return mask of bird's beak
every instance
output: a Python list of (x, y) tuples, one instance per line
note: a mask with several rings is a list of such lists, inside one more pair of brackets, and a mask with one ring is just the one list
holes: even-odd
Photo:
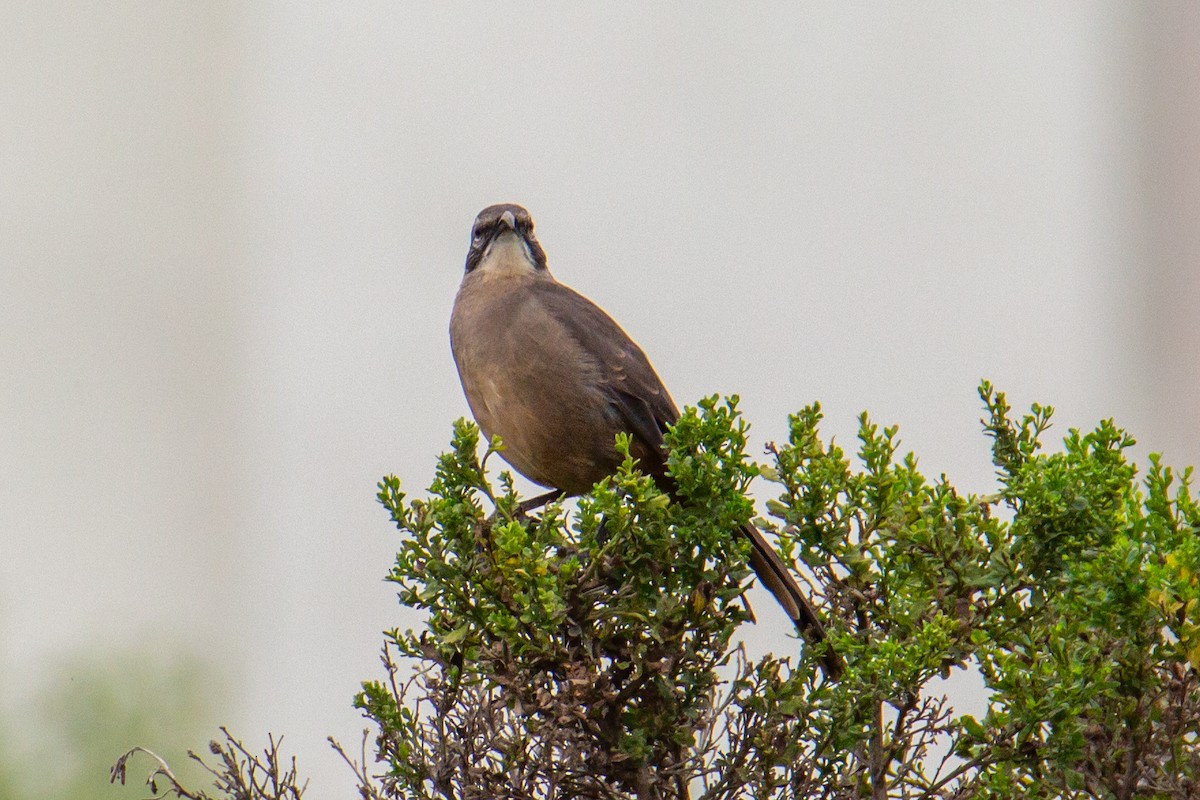
[(517, 226), (514, 214), (510, 211), (504, 211), (500, 218), (501, 223), (507, 226), (511, 230), (516, 231)]

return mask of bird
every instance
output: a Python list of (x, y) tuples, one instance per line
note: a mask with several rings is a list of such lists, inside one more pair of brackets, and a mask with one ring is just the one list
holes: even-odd
[[(463, 278), (454, 301), (450, 323), (451, 348), (464, 393), (477, 424), (488, 439), (499, 435), (504, 447), (499, 453), (519, 474), (552, 491), (538, 500), (586, 494), (602, 479), (615, 473), (624, 459), (614, 447), (617, 433), (629, 434), (629, 453), (665, 493), (673, 494), (663, 436), (681, 414), (643, 351), (603, 309), (552, 276), (529, 211), (518, 204), (488, 205), (473, 222)], [(828, 638), (820, 618), (777, 552), (755, 526), (747, 523), (736, 531), (750, 541), (750, 566), (809, 643), (819, 644)], [(826, 677), (836, 680), (844, 672), (841, 658), (827, 645), (820, 661)]]

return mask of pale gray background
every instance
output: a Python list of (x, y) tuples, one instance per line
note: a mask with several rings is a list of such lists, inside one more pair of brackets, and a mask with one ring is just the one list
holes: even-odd
[[(382, 581), (397, 541), (373, 495), (376, 478), (393, 470), (419, 494), (456, 417), (467, 413), (447, 347), (447, 321), (475, 211), (495, 201), (529, 206), (556, 275), (608, 308), (647, 351), (680, 404), (712, 392), (739, 392), (760, 444), (784, 434), (786, 413), (819, 398), (831, 431), (850, 444), (859, 410), (896, 424), (926, 470), (978, 491), (992, 486), (975, 385), (989, 376), (1021, 407), (1040, 400), (1059, 408), (1057, 434), (1111, 415), (1174, 465), (1200, 462), (1200, 323), (1200, 6), (1187, 3), (663, 4), (340, 4), (129, 2), (110, 5), (5, 3), (0, 9), (0, 573), (0, 707), (16, 708), (45, 681), (52, 664), (121, 646), (200, 651), (215, 661), (213, 715), (258, 744), (269, 730), (284, 733), (317, 797), (348, 796), (351, 781), (322, 740), (327, 733), (354, 743), (363, 724), (348, 703), (360, 680), (377, 676), (378, 630), (409, 622)], [(770, 646), (787, 626), (760, 594), (757, 646)]]

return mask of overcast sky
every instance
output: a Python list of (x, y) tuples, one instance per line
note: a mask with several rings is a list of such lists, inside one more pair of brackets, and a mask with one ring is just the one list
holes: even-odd
[[(327, 733), (352, 742), (363, 725), (348, 703), (360, 680), (378, 677), (379, 630), (411, 623), (383, 580), (397, 541), (374, 497), (375, 480), (392, 471), (419, 495), (457, 417), (467, 414), (447, 344), (447, 324), (475, 212), (492, 202), (515, 201), (531, 209), (554, 274), (604, 306), (645, 349), (680, 405), (712, 392), (740, 394), (756, 448), (786, 433), (786, 414), (819, 399), (831, 432), (851, 443), (858, 411), (896, 425), (926, 471), (978, 492), (991, 488), (992, 471), (975, 388), (987, 376), (1020, 408), (1038, 400), (1060, 409), (1054, 435), (1112, 416), (1177, 466), (1200, 460), (1197, 387), (1200, 76), (1196, 6), (1108, 4), (605, 4), (413, 4), (126, 3), (109, 6), (6, 4), (0, 29), (0, 589), (1, 702), (17, 708), (52, 665), (75, 654), (146, 644), (203, 652), (223, 663), (230, 688), (215, 716), (252, 740), (283, 732), (320, 797), (348, 794), (351, 778), (323, 744)], [(779, 642), (788, 624), (760, 594), (756, 648)]]

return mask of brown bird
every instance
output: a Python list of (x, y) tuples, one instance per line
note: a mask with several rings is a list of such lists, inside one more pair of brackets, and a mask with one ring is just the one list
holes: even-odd
[[(544, 251), (536, 239), (531, 215), (521, 205), (499, 204), (483, 209), (474, 222), (464, 275), (455, 301), (450, 327), (452, 350), (468, 403), (484, 435), (503, 440), (502, 457), (529, 480), (567, 495), (585, 494), (600, 480), (616, 472), (621, 462), (614, 444), (617, 432), (630, 434), (630, 453), (665, 492), (672, 493), (673, 482), (667, 472), (663, 433), (679, 418), (679, 411), (642, 350), (601, 308), (551, 276)], [(752, 524), (738, 529), (751, 543), (750, 565), (808, 641), (819, 644), (827, 637), (819, 618), (777, 552)], [(836, 680), (842, 672), (841, 659), (828, 649), (821, 660), (825, 675)]]

